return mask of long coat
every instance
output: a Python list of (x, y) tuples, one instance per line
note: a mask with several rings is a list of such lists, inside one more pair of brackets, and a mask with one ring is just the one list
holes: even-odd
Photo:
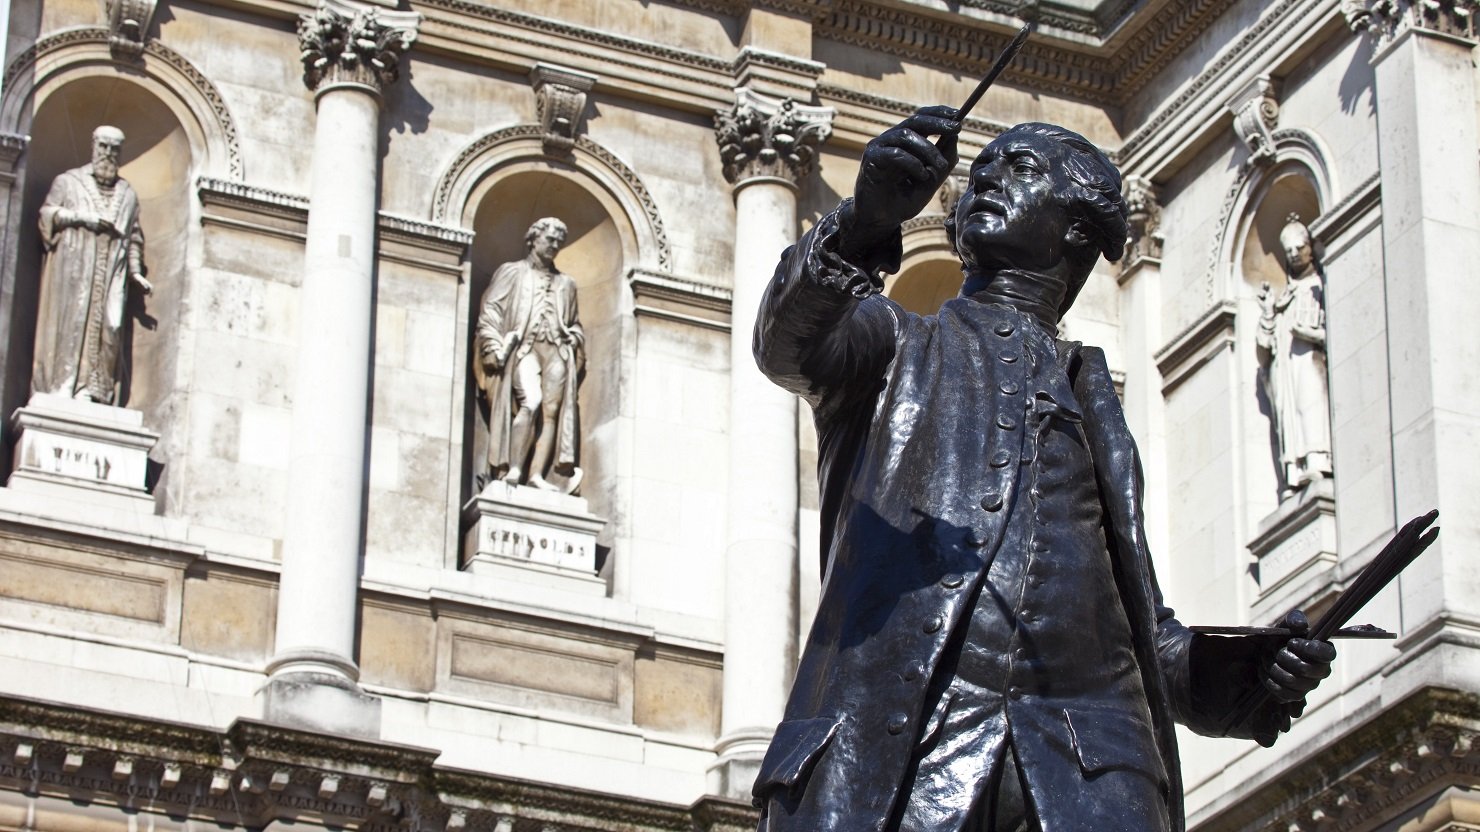
[[(837, 218), (830, 214), (784, 255), (763, 299), (754, 335), (754, 353), (764, 374), (812, 404), (818, 431), (824, 585), (785, 714), (753, 787), (757, 804), (768, 808), (767, 832), (865, 832), (886, 828), (920, 729), (928, 686), (1000, 543), (1019, 482), (1019, 465), (1003, 463), (1023, 449), (1023, 419), (1000, 419), (999, 382), (1022, 366), (992, 352), (1012, 311), (967, 299), (950, 300), (935, 317), (913, 315), (873, 291), (868, 275), (833, 255)], [(1174, 718), (1205, 731), (1217, 725), (1191, 703), (1188, 658), (1193, 637), (1162, 603), (1144, 537), (1139, 462), (1101, 350), (1082, 347), (1070, 373), (1099, 487), (1107, 530), (1106, 540), (1152, 719), (1154, 744), (1168, 780), (1166, 796), (1173, 831), (1184, 828)], [(1078, 749), (1085, 770), (1136, 764), (1122, 737), (1082, 730), (1075, 720), (1076, 736), (1057, 739)]]
[[(105, 204), (98, 192), (90, 165), (62, 172), (54, 181), (39, 213), (39, 231), (46, 254), (43, 264), (32, 381), (32, 392), (70, 395), (89, 387), (102, 403), (113, 403), (124, 370), (122, 349), (130, 260), (142, 261), (143, 234), (139, 222), (139, 201), (132, 187), (123, 179), (116, 180), (111, 203)], [(95, 232), (63, 219), (76, 214), (99, 215), (113, 223), (120, 236)]]
[[(503, 352), (508, 333), (517, 333), (522, 340), (528, 336), (536, 304), (536, 292), (541, 276), (534, 265), (527, 259), (505, 263), (496, 269), (482, 297), (475, 329), (473, 360), (475, 382), (490, 402), (488, 466), (496, 471), (511, 467), (511, 423), (518, 409), (514, 404), (513, 383), (518, 347), (499, 372), (489, 373), (482, 358), (489, 350)], [(552, 275), (551, 286), (558, 325), (570, 348), (566, 363), (565, 387), (556, 426), (557, 433), (552, 467), (567, 474), (577, 464), (579, 451), (579, 417), (577, 392), (584, 356), (584, 333), (578, 317), (576, 283), (570, 276), (557, 271)]]

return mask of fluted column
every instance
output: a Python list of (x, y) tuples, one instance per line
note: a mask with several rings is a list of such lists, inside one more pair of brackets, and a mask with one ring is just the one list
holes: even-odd
[(399, 57), (414, 39), (419, 15), (349, 4), (343, 0), (324, 0), (314, 14), (301, 16), (299, 27), (305, 82), (315, 93), (317, 118), (314, 135), (304, 273), (299, 295), (299, 356), (294, 389), (290, 459), (275, 648), (264, 693), (264, 717), (275, 722), (374, 736), (379, 730), (378, 701), (359, 691), (354, 656), (366, 462), (367, 398), (370, 365), (378, 169), (379, 115), (382, 90), (397, 79)]
[(713, 793), (737, 797), (747, 795), (773, 730), (780, 719), (797, 658), (796, 632), (797, 478), (797, 399), (766, 379), (757, 369), (750, 345), (760, 297), (782, 251), (796, 241), (798, 183), (812, 170), (816, 147), (829, 136), (832, 110), (768, 98), (742, 87), (734, 108), (716, 114), (716, 132), (727, 180), (734, 186), (736, 220), (731, 337), (731, 415), (729, 427), (730, 480), (726, 550), (726, 612), (722, 726), (709, 788)]
[(1382, 207), (1382, 231), (1393, 465), (1394, 513), (1398, 522), (1437, 506), (1443, 531), (1434, 547), (1407, 569), (1399, 579), (1402, 617), (1399, 649), (1405, 652), (1403, 669), (1385, 672), (1384, 698), (1395, 698), (1424, 683), (1471, 690), (1480, 685), (1472, 637), (1480, 617), (1480, 574), (1474, 569), (1473, 554), (1480, 545), (1480, 470), (1474, 452), (1480, 441), (1480, 384), (1475, 383), (1480, 350), (1474, 323), (1480, 319), (1480, 299), (1471, 277), (1480, 258), (1480, 172), (1475, 155), (1480, 139), (1473, 57), (1480, 4), (1472, 0), (1386, 0), (1345, 4), (1349, 22), (1375, 41), (1373, 59)]

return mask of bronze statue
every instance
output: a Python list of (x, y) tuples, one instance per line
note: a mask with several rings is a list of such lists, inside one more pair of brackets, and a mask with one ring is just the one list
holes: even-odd
[[(584, 333), (578, 317), (575, 280), (555, 268), (554, 261), (567, 236), (567, 227), (557, 218), (537, 220), (526, 232), (527, 257), (498, 266), (481, 300), (474, 341), (474, 372), (476, 384), (489, 403), (488, 474), (512, 484), (573, 493), (580, 483), (578, 389), (585, 363)], [(546, 478), (553, 471), (565, 480), (561, 487)]]
[(119, 384), (127, 368), (122, 344), (125, 324), (125, 302), (130, 283), (147, 296), (152, 290), (143, 261), (143, 235), (139, 222), (139, 201), (132, 187), (118, 175), (119, 156), (124, 134), (112, 126), (100, 126), (94, 131), (91, 164), (61, 173), (54, 181), (40, 210), (39, 227), (44, 250), (31, 392), (57, 394), (105, 404), (117, 404)]
[[(765, 374), (812, 405), (819, 438), (824, 586), (788, 704), (753, 789), (768, 832), (1013, 832), (1017, 830), (1163, 832), (1185, 826), (1173, 720), (1202, 733), (1241, 736), (1271, 745), (1329, 669), (1336, 652), (1330, 643), (1285, 635), (1231, 638), (1192, 633), (1161, 602), (1143, 531), (1139, 461), (1101, 350), (1056, 338), (1057, 326), (1100, 257), (1119, 258), (1128, 235), (1118, 169), (1079, 134), (1048, 124), (1020, 124), (998, 137), (976, 159), (947, 228), (966, 272), (961, 294), (930, 317), (915, 316), (880, 294), (884, 274), (900, 267), (902, 222), (918, 214), (955, 166), (960, 111), (930, 106), (868, 143), (853, 193), (783, 254), (756, 321), (755, 356)], [(1276, 697), (1236, 725), (1225, 724), (1246, 692), (1263, 687)], [(1285, 623), (1298, 636), (1309, 626), (1294, 612)]]
[(1293, 213), (1279, 235), (1287, 276), (1286, 287), (1276, 296), (1266, 281), (1258, 294), (1261, 310), (1257, 335), (1262, 382), (1271, 406), (1270, 416), (1277, 440), (1281, 482), (1281, 500), (1288, 499), (1309, 484), (1331, 476), (1329, 401), (1326, 361), (1325, 307), (1323, 277), (1315, 260), (1310, 231)]

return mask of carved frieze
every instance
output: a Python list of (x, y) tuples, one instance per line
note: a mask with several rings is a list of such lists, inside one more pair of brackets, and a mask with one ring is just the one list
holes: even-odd
[(538, 118), (543, 131), (543, 144), (546, 151), (552, 154), (569, 153), (581, 133), (588, 94), (597, 80), (596, 76), (570, 69), (539, 63), (531, 71), (530, 77), (536, 97)]
[(736, 92), (737, 102), (733, 108), (715, 112), (716, 137), (719, 144), (725, 178), (733, 184), (760, 177), (775, 177), (797, 183), (814, 169), (816, 150), (831, 134), (832, 108), (803, 105), (790, 98), (778, 100), (763, 96), (747, 88), (739, 88)]
[(124, 60), (138, 59), (142, 56), (147, 40), (147, 33), (159, 0), (108, 0), (107, 6), (110, 50), (114, 57)]
[(339, 0), (323, 0), (314, 14), (300, 15), (298, 29), (305, 84), (316, 91), (324, 84), (353, 83), (381, 90), (398, 79), (400, 57), (415, 40), (420, 16), (416, 14), (355, 5)]
[(1350, 28), (1359, 34), (1364, 33), (1379, 43), (1389, 41), (1408, 28), (1422, 28), (1472, 40), (1476, 39), (1476, 15), (1480, 13), (1480, 0), (1342, 0), (1342, 12)]
[(1161, 258), (1164, 238), (1160, 228), (1161, 207), (1156, 189), (1152, 182), (1143, 176), (1132, 175), (1125, 178), (1122, 190), (1126, 202), (1129, 233), (1124, 257), (1121, 262), (1122, 274), (1127, 273), (1146, 263), (1158, 264)]
[(1234, 115), (1233, 127), (1238, 137), (1248, 150), (1251, 160), (1258, 164), (1267, 164), (1273, 162), (1275, 157), (1275, 144), (1273, 134), (1279, 117), (1278, 84), (1268, 74), (1259, 76), (1229, 102), (1228, 108)]

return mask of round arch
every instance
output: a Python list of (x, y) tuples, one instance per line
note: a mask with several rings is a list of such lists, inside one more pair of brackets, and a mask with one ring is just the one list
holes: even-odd
[(901, 264), (898, 272), (886, 278), (884, 294), (908, 310), (923, 315), (934, 315), (943, 303), (959, 295), (963, 278), (960, 261), (951, 246), (940, 217), (928, 215), (906, 222), (903, 231)]
[(0, 132), (27, 133), (35, 112), (62, 87), (84, 77), (121, 78), (142, 87), (169, 108), (185, 131), (196, 165), (195, 174), (243, 182), (245, 173), (235, 121), (216, 87), (184, 56), (154, 39), (147, 44), (140, 62), (125, 62), (114, 59), (109, 49), (107, 29), (90, 27), (65, 30), (43, 37), (13, 60), (5, 70), (3, 95), (0, 99)]
[(613, 153), (585, 136), (579, 138), (568, 156), (552, 156), (543, 151), (543, 128), (532, 123), (501, 129), (479, 139), (460, 152), (439, 179), (431, 208), (432, 222), (470, 227), (482, 195), (486, 193), (492, 180), (537, 169), (565, 174), (570, 180), (580, 184), (616, 218), (623, 218), (623, 258), (626, 263), (667, 272), (672, 268), (672, 254), (656, 204), (637, 174)]

